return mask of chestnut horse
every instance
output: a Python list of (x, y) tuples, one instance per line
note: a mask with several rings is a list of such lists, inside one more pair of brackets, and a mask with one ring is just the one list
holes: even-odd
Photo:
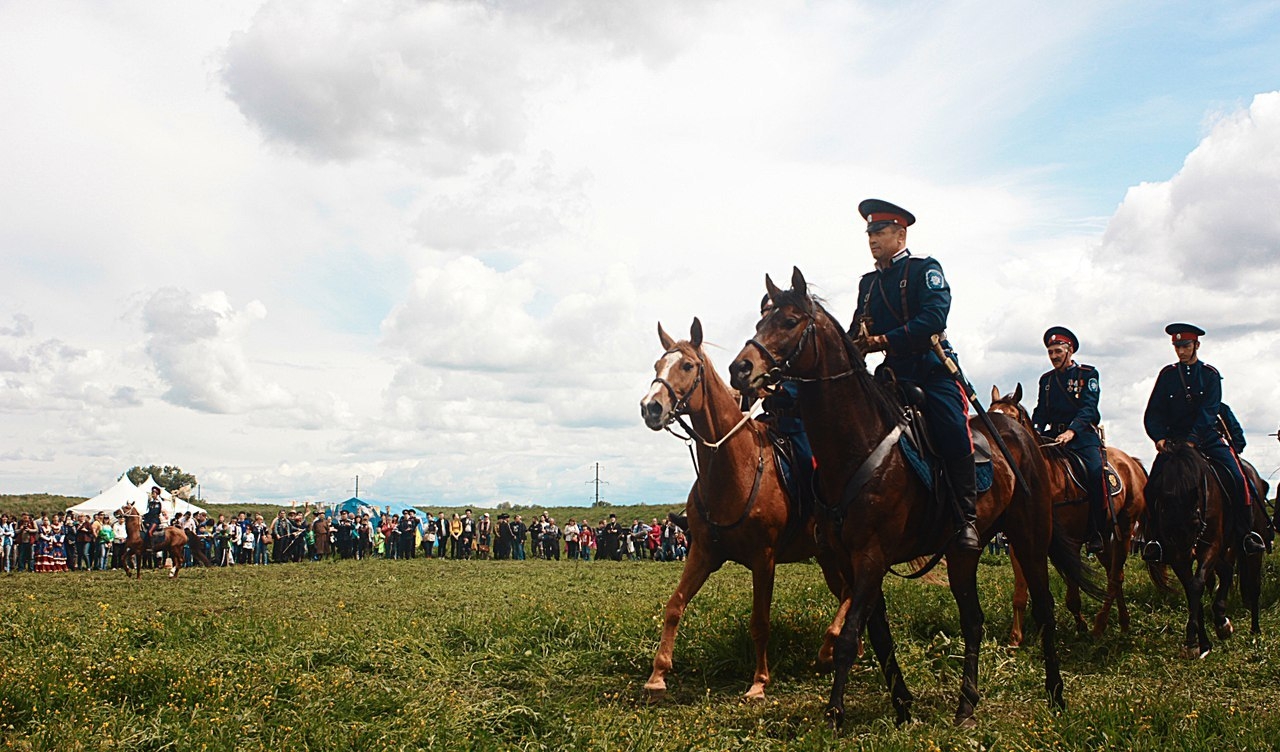
[[(1164, 566), (1172, 568), (1183, 586), (1189, 608), (1182, 658), (1202, 658), (1212, 649), (1203, 621), (1203, 593), (1218, 583), (1211, 606), (1218, 639), (1228, 639), (1235, 631), (1226, 615), (1226, 603), (1237, 562), (1239, 566), (1242, 599), (1251, 612), (1251, 632), (1259, 633), (1259, 600), (1261, 588), (1262, 554), (1244, 556), (1228, 518), (1230, 501), (1224, 488), (1216, 479), (1208, 461), (1192, 445), (1181, 443), (1171, 446), (1156, 463), (1146, 487), (1147, 517), (1144, 521), (1144, 534), (1162, 544), (1163, 564), (1148, 564), (1153, 579), (1163, 590), (1170, 591)], [(1254, 528), (1265, 527), (1265, 513), (1256, 502), (1248, 508), (1254, 516)]]
[[(940, 523), (936, 500), (910, 466), (897, 443), (903, 429), (903, 413), (895, 398), (868, 373), (862, 353), (837, 321), (809, 293), (800, 269), (793, 269), (791, 290), (781, 290), (766, 276), (766, 287), (775, 308), (757, 324), (755, 337), (746, 344), (731, 366), (732, 384), (741, 391), (757, 389), (784, 378), (798, 383), (800, 409), (817, 459), (820, 506), (817, 524), (822, 546), (831, 552), (849, 589), (850, 608), (836, 645), (834, 680), (826, 715), (836, 730), (844, 723), (844, 692), (861, 633), (865, 627), (888, 684), (899, 724), (909, 719), (912, 696), (906, 688), (888, 624), (883, 580), (893, 566), (929, 554), (946, 557), (950, 589), (958, 606), (964, 641), (963, 678), (954, 723), (971, 726), (978, 697), (977, 673), (984, 618), (977, 591), (978, 552), (954, 546), (958, 524), (946, 511)], [(1019, 549), (1032, 598), (1032, 611), (1042, 632), (1046, 690), (1052, 705), (1064, 706), (1047, 561), (1049, 555), (1068, 579), (1083, 580), (1088, 573), (1079, 557), (1054, 527), (1043, 462), (1032, 434), (1004, 416), (990, 416), (1013, 455), (1028, 488), (1022, 488), (1002, 455), (993, 456), (994, 486), (979, 497), (977, 506), (980, 537), (987, 540), (1001, 527)], [(971, 430), (983, 430), (982, 423), (971, 423)]]
[(194, 560), (203, 566), (212, 566), (212, 562), (205, 555), (202, 544), (196, 535), (177, 527), (166, 527), (162, 529), (163, 541), (160, 545), (146, 546), (142, 532), (142, 516), (135, 507), (130, 501), (114, 513), (124, 521), (126, 528), (125, 554), (123, 558), (126, 576), (130, 575), (130, 560), (133, 559), (137, 570), (137, 578), (141, 579), (142, 559), (143, 554), (164, 551), (172, 563), (169, 577), (176, 577), (184, 559), (183, 547), (189, 543)]
[[(753, 598), (750, 631), (756, 650), (756, 670), (746, 698), (763, 699), (770, 679), (767, 657), (770, 612), (776, 564), (803, 561), (818, 555), (812, 514), (800, 515), (792, 504), (772, 458), (772, 447), (763, 424), (742, 415), (736, 395), (726, 386), (702, 350), (702, 325), (695, 317), (688, 341), (676, 342), (658, 325), (658, 334), (664, 353), (655, 364), (656, 375), (639, 408), (647, 426), (656, 432), (687, 415), (692, 439), (697, 445), (697, 479), (688, 496), (687, 511), (691, 545), (678, 585), (666, 604), (661, 639), (645, 689), (654, 700), (666, 691), (665, 675), (672, 669), (674, 641), (682, 614), (711, 573), (728, 561), (741, 564), (752, 572)], [(826, 631), (818, 666), (830, 666), (836, 637), (841, 631), (844, 612), (842, 608)], [(842, 600), (843, 583), (834, 567), (823, 566), (824, 577), (838, 602)]]
[[(1105, 632), (1113, 602), (1117, 607), (1121, 631), (1129, 631), (1130, 620), (1123, 592), (1124, 572), (1135, 525), (1145, 510), (1143, 491), (1147, 480), (1146, 472), (1140, 463), (1130, 455), (1113, 447), (1106, 447), (1107, 459), (1121, 480), (1122, 490), (1118, 495), (1108, 498), (1109, 508), (1107, 518), (1113, 529), (1113, 535), (1104, 535), (1104, 549), (1097, 557), (1107, 571), (1107, 593), (1094, 619), (1091, 635), (1098, 638)], [(1055, 521), (1060, 524), (1071, 540), (1083, 542), (1088, 532), (1088, 499), (1069, 474), (1062, 448), (1040, 443), (1046, 461)], [(1035, 431), (1029, 414), (1022, 404), (1022, 387), (1019, 383), (1014, 392), (1003, 397), (993, 385), (989, 412), (1003, 414), (1015, 420), (1034, 435)], [(1027, 589), (1015, 549), (1010, 548), (1014, 575), (1013, 618), (1010, 639), (1011, 646), (1020, 645), (1023, 635), (1022, 628), (1027, 600)], [(1065, 604), (1075, 620), (1078, 631), (1082, 633), (1090, 629), (1081, 612), (1080, 588), (1068, 582)]]

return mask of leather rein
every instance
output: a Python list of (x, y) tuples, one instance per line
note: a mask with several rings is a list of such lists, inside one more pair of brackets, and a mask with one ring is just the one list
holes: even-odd
[[(742, 514), (733, 523), (723, 524), (712, 520), (702, 493), (702, 469), (699, 465), (694, 447), (695, 442), (711, 450), (711, 462), (717, 457), (719, 448), (751, 420), (754, 410), (747, 412), (739, 422), (716, 442), (706, 441), (684, 418), (688, 416), (689, 402), (695, 392), (701, 388), (706, 405), (705, 361), (698, 357), (698, 371), (693, 383), (684, 395), (679, 395), (669, 381), (657, 375), (650, 383), (663, 386), (673, 403), (669, 418), (664, 426), (664, 430), (685, 442), (690, 454), (692, 464), (695, 471), (694, 500), (700, 516), (713, 530), (713, 535), (737, 527), (748, 518), (758, 497), (765, 464), (764, 445), (755, 433), (758, 454), (753, 484)], [(670, 428), (677, 421), (688, 435), (682, 436)], [(664, 356), (677, 352), (675, 349), (664, 352)]]

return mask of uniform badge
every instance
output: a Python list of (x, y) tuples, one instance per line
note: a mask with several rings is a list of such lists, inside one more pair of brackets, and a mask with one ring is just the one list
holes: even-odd
[(1091, 378), (1088, 382), (1088, 389), (1090, 392), (1097, 393), (1099, 390), (1099, 386), (1097, 378)]
[(936, 269), (931, 269), (926, 274), (925, 281), (928, 288), (932, 290), (940, 290), (944, 288), (946, 284), (945, 279), (941, 271)]

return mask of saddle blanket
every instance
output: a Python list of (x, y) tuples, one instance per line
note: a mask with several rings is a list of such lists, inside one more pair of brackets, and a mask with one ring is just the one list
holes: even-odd
[[(899, 446), (910, 465), (928, 489), (932, 491), (934, 486), (931, 464), (904, 434), (899, 440)], [(977, 492), (980, 494), (990, 490), (993, 484), (994, 474), (992, 463), (988, 462), (976, 463)]]

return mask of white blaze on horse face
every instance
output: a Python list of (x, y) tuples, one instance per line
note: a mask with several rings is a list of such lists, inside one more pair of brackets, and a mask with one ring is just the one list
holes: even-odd
[[(672, 371), (682, 359), (682, 355), (678, 352), (671, 352), (664, 355), (656, 369), (656, 378), (670, 383)], [(644, 399), (644, 404), (649, 404), (659, 400), (666, 395), (666, 389), (659, 381), (655, 380), (652, 384)], [(665, 409), (670, 409), (673, 405), (665, 405)]]

